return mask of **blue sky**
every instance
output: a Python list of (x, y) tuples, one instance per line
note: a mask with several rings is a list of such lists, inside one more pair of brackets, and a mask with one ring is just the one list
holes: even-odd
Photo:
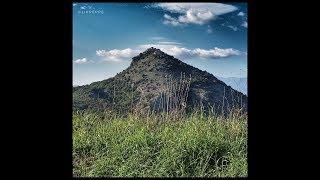
[(186, 63), (221, 77), (247, 77), (247, 7), (246, 3), (231, 3), (227, 4), (215, 3), (99, 3), (74, 3), (73, 9), (73, 85), (81, 85), (109, 78), (115, 75), (129, 66), (132, 57), (152, 46), (160, 49), (165, 52), (178, 58)]

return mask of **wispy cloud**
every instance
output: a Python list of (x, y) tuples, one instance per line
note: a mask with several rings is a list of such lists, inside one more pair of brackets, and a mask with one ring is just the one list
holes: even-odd
[(89, 60), (86, 58), (82, 58), (74, 60), (74, 63), (77, 64), (86, 64), (94, 62), (90, 60)]
[(171, 39), (164, 37), (151, 37), (150, 39), (154, 41), (154, 43), (161, 44), (176, 45), (182, 45), (182, 43), (177, 42)]
[(150, 39), (155, 40), (166, 40), (168, 38), (156, 36), (155, 37), (151, 37)]
[(210, 25), (208, 25), (207, 28), (207, 33), (211, 34), (213, 31)]
[(237, 31), (239, 29), (235, 26), (230, 25), (226, 26), (228, 27), (234, 31)]
[(176, 13), (181, 14), (177, 17), (173, 17), (173, 16), (168, 14), (164, 14), (164, 18), (163, 23), (169, 25), (175, 26), (179, 26), (189, 24), (195, 24), (202, 25), (207, 23), (212, 20), (214, 20), (217, 16), (231, 12), (237, 10), (237, 7), (230, 5), (219, 3), (158, 3), (154, 5), (153, 6), (153, 7), (162, 9), (165, 11), (172, 13)]
[(159, 41), (158, 44), (162, 44), (173, 45), (182, 45), (182, 43), (175, 42), (171, 41)]
[(167, 14), (164, 14), (164, 19), (163, 24), (175, 26), (181, 26), (184, 25), (180, 22), (175, 18), (174, 18)]
[(245, 13), (244, 12), (240, 12), (239, 11), (238, 16), (245, 16)]
[(245, 21), (240, 25), (246, 28), (248, 27), (248, 25), (247, 21)]
[(242, 21), (243, 21), (241, 25), (243, 27), (247, 28), (248, 27), (247, 18), (246, 14), (247, 16), (247, 14), (243, 12), (239, 12), (238, 15), (239, 16), (241, 16)]

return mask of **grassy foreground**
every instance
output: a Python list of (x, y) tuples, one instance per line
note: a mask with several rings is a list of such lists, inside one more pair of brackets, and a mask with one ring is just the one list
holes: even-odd
[(225, 119), (221, 119), (213, 116), (205, 117), (198, 114), (194, 114), (182, 120), (176, 121), (166, 120), (157, 120), (157, 117), (140, 119), (136, 117), (102, 119), (92, 114), (73, 115), (73, 172), (74, 176), (81, 177), (87, 176), (92, 177), (111, 176), (132, 177), (178, 177), (183, 176), (194, 177), (232, 177), (239, 176), (243, 177), (247, 176), (247, 120), (243, 117)]

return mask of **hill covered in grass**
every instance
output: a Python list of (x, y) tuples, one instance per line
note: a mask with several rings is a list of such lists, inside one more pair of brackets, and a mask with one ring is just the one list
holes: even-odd
[(80, 110), (90, 110), (100, 112), (111, 110), (115, 111), (121, 114), (126, 114), (136, 112), (140, 114), (147, 114), (151, 112), (162, 112), (185, 111), (192, 112), (193, 109), (200, 108), (205, 112), (213, 111), (219, 114), (227, 114), (233, 109), (241, 109), (246, 111), (247, 107), (247, 96), (242, 93), (235, 90), (211, 74), (207, 72), (191, 66), (155, 48), (150, 48), (133, 58), (129, 67), (112, 78), (82, 86), (73, 87), (73, 107), (75, 111)]
[(81, 113), (73, 115), (73, 173), (75, 177), (114, 177), (118, 176), (123, 177), (243, 177), (247, 176), (247, 121), (246, 116), (229, 115), (229, 117), (205, 116), (201, 113), (193, 113), (189, 116), (178, 119), (173, 119), (167, 116), (161, 116), (157, 115), (144, 118), (129, 115), (128, 117), (124, 118), (111, 115), (108, 117), (102, 118), (91, 113)]

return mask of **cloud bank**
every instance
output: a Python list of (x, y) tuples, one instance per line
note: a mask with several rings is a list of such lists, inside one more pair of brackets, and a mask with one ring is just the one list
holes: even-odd
[(242, 55), (246, 54), (238, 50), (231, 48), (226, 48), (226, 49), (215, 47), (211, 49), (200, 49), (202, 48), (189, 49), (181, 46), (170, 44), (141, 44), (143, 45), (139, 45), (136, 49), (131, 49), (129, 48), (121, 50), (115, 49), (107, 51), (108, 50), (97, 50), (96, 53), (99, 56), (103, 57), (105, 62), (106, 61), (115, 61), (119, 62), (123, 60), (132, 58), (132, 57), (137, 55), (142, 52), (151, 47), (157, 48), (166, 53), (173, 56), (181, 59), (181, 60), (193, 58), (212, 59), (226, 58), (228, 57)]

